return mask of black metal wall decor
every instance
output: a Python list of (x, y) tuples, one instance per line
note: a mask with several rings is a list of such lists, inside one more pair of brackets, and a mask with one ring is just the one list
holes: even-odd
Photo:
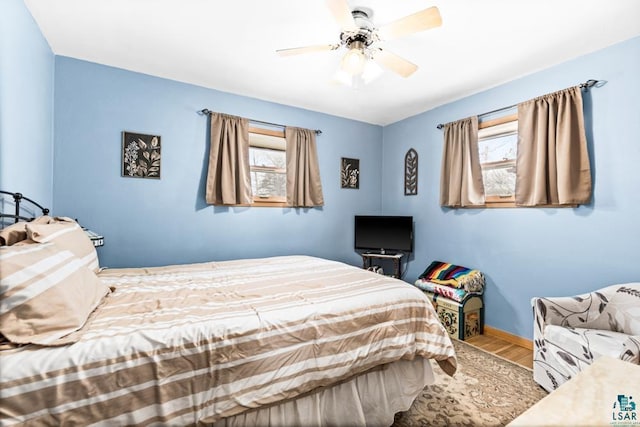
[(359, 159), (345, 158), (341, 158), (341, 188), (359, 189), (359, 178), (360, 172), (359, 163)]
[(404, 180), (404, 195), (418, 195), (418, 153), (412, 148), (407, 151), (405, 157)]
[(149, 135), (123, 131), (122, 134), (122, 167), (121, 172), (123, 177), (131, 177), (160, 179), (161, 155), (161, 137), (156, 135)]

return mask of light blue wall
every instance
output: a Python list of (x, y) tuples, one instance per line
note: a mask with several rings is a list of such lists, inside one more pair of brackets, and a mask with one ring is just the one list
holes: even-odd
[[(531, 296), (571, 295), (590, 291), (611, 284), (640, 280), (640, 60), (640, 37), (611, 47), (390, 125), (383, 129), (383, 213), (414, 215), (416, 230), (415, 254), (406, 278), (413, 282), (431, 260), (441, 260), (481, 269), (489, 280), (485, 298), (487, 325), (524, 337), (532, 338)], [(476, 209), (458, 210), (442, 209), (439, 205), (439, 186), (443, 136), (437, 125), (506, 106), (583, 82), (591, 78), (605, 80), (607, 84), (584, 94), (585, 113), (594, 179), (593, 204), (575, 209)], [(419, 152), (419, 196), (403, 196), (403, 157), (411, 146)]]
[(22, 0), (1, 0), (0, 5), (0, 190), (20, 192), (47, 206), (52, 206), (52, 171), (53, 125), (54, 56), (50, 48)]
[[(107, 244), (99, 250), (101, 264), (109, 266), (145, 266), (285, 254), (310, 254), (357, 264), (361, 261), (353, 250), (353, 216), (358, 213), (377, 214), (381, 209), (381, 180), (382, 127), (131, 72), (64, 57), (56, 57), (55, 88), (55, 132), (54, 193), (56, 214), (77, 217), (80, 222), (105, 235)], [(204, 201), (207, 148), (207, 119), (195, 112), (205, 107), (212, 110), (277, 123), (323, 130), (317, 141), (325, 204), (324, 208), (304, 210), (275, 208), (230, 208), (207, 206)], [(120, 176), (121, 134), (122, 130), (161, 135), (162, 167), (160, 180), (125, 178)], [(361, 184), (359, 190), (339, 189), (340, 157), (360, 158)]]

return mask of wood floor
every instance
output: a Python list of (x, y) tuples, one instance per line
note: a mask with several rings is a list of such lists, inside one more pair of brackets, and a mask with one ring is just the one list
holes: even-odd
[(532, 368), (532, 362), (533, 354), (532, 350), (526, 348), (503, 340), (493, 336), (483, 335), (479, 335), (468, 339), (465, 342), (479, 348), (514, 362), (528, 368)]

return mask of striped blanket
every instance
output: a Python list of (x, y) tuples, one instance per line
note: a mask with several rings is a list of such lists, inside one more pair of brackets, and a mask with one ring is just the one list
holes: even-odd
[(453, 346), (425, 296), (418, 289), (403, 282), (337, 262), (302, 256), (293, 256), (139, 269), (105, 270), (98, 275), (106, 285), (116, 288), (82, 328), (79, 340), (73, 344), (57, 347), (24, 346), (0, 351), (0, 424), (8, 426), (20, 423), (35, 425), (187, 425), (210, 422), (295, 397), (320, 387), (331, 385), (391, 362), (418, 357), (433, 359), (451, 376), (457, 368)]
[(485, 279), (483, 274), (479, 271), (448, 263), (437, 261), (433, 261), (419, 277), (422, 280), (463, 290), (468, 293), (482, 293), (485, 285)]

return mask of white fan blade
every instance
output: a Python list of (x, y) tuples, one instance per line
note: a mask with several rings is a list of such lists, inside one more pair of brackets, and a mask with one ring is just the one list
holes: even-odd
[(385, 68), (398, 74), (403, 77), (408, 77), (418, 69), (418, 66), (403, 58), (391, 52), (377, 48), (372, 57), (374, 61)]
[(312, 45), (314, 46), (299, 47), (295, 48), (281, 49), (277, 50), (276, 53), (281, 56), (289, 56), (308, 53), (323, 51), (334, 50), (340, 45)]
[(383, 26), (378, 29), (378, 34), (381, 39), (385, 40), (389, 40), (405, 36), (417, 32), (423, 31), (432, 28), (438, 27), (442, 25), (442, 20), (438, 8), (434, 6), (429, 8), (397, 20)]
[(354, 20), (352, 15), (351, 10), (346, 0), (326, 0), (327, 5), (340, 27), (344, 31), (357, 31), (358, 28)]

